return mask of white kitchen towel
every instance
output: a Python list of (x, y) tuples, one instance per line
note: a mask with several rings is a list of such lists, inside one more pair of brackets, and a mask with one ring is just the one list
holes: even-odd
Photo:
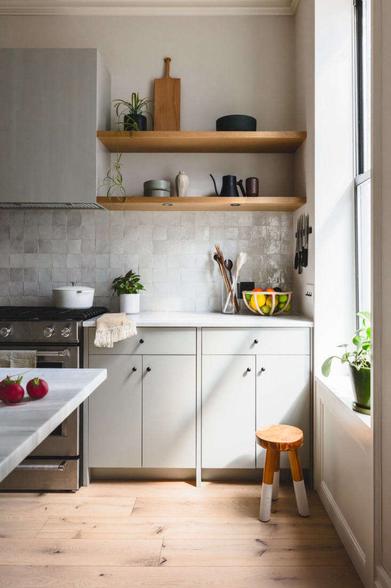
[(0, 350), (0, 367), (23, 368), (35, 368), (37, 364), (37, 355), (36, 351), (32, 350)]
[(113, 348), (114, 343), (127, 339), (137, 334), (137, 330), (134, 321), (129, 318), (125, 313), (106, 313), (97, 319), (96, 324), (96, 331), (94, 345), (97, 347)]

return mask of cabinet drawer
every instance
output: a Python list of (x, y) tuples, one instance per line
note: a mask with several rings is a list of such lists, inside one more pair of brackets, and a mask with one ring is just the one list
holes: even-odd
[(139, 328), (137, 335), (126, 340), (116, 343), (112, 349), (102, 348), (95, 347), (94, 343), (95, 333), (95, 329), (89, 329), (89, 355), (100, 355), (112, 354), (161, 355), (196, 355), (196, 330), (189, 328)]
[(210, 328), (202, 330), (202, 353), (205, 355), (217, 354), (228, 355), (258, 354), (267, 355), (309, 355), (310, 349), (310, 337), (308, 328), (279, 328), (233, 328), (229, 329), (225, 328)]

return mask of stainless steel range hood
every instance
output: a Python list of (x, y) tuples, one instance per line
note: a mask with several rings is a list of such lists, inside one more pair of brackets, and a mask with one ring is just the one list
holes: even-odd
[(0, 207), (16, 209), (59, 209), (102, 209), (96, 202), (96, 191), (110, 165), (110, 155), (96, 137), (96, 129), (109, 129), (111, 104), (110, 77), (96, 49), (0, 49), (0, 140), (3, 147), (0, 159)]
[(0, 202), (0, 209), (11, 209), (15, 210), (26, 209), (95, 209), (104, 210), (106, 209), (97, 203), (71, 203), (63, 202), (65, 203), (57, 202), (44, 203), (24, 202)]

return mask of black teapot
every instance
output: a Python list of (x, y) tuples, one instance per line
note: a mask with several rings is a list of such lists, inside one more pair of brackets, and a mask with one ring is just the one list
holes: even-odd
[[(239, 197), (239, 193), (237, 187), (239, 186), (242, 196), (247, 196), (244, 189), (242, 180), (237, 181), (237, 177), (233, 175), (226, 175), (222, 177), (222, 185), (221, 189), (220, 196), (227, 197)], [(212, 178), (216, 195), (219, 196), (217, 187), (216, 182), (214, 177), (211, 173), (210, 176)]]

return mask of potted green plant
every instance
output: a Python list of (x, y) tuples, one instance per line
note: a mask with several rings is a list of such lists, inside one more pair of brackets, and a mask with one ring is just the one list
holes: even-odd
[(116, 158), (108, 170), (106, 175), (102, 182), (100, 187), (104, 187), (106, 191), (106, 196), (125, 196), (126, 192), (123, 183), (123, 177), (121, 171), (121, 161), (122, 153), (117, 153)]
[(341, 363), (349, 365), (353, 381), (353, 388), (356, 396), (356, 400), (353, 404), (353, 409), (358, 412), (366, 414), (370, 414), (371, 404), (371, 374), (372, 358), (371, 354), (372, 348), (370, 312), (361, 312), (357, 315), (361, 320), (361, 327), (356, 331), (352, 340), (353, 348), (349, 349), (347, 344), (339, 346), (345, 348), (345, 352), (340, 356), (332, 356), (326, 359), (322, 366), (322, 372), (325, 377), (329, 376), (333, 359), (338, 359)]
[(147, 131), (147, 118), (144, 114), (149, 114), (148, 109), (151, 100), (148, 98), (140, 98), (139, 93), (133, 92), (131, 95), (130, 101), (126, 101), (121, 99), (117, 99), (113, 101), (115, 110), (119, 121), (123, 115), (123, 126), (125, 131)]
[(140, 296), (139, 292), (145, 290), (144, 286), (142, 285), (140, 276), (131, 270), (129, 270), (124, 276), (120, 276), (114, 279), (112, 283), (112, 291), (120, 297), (120, 311), (129, 314), (137, 314), (140, 310)]

